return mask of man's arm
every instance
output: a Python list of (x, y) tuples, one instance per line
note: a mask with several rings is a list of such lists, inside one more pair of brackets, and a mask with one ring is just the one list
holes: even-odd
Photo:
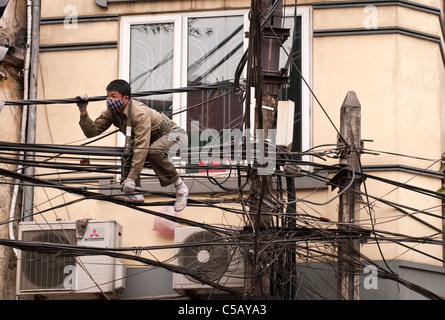
[(112, 123), (111, 117), (105, 110), (97, 119), (93, 121), (89, 116), (87, 112), (82, 115), (81, 113), (79, 124), (86, 137), (89, 138), (99, 135), (104, 132), (110, 127)]
[(106, 112), (102, 112), (102, 113), (94, 122), (89, 116), (87, 110), (88, 101), (88, 97), (85, 93), (76, 97), (81, 101), (77, 102), (80, 113), (80, 119), (79, 124), (84, 133), (87, 138), (90, 138), (98, 135), (102, 133), (106, 130), (111, 126), (112, 122), (110, 114)]

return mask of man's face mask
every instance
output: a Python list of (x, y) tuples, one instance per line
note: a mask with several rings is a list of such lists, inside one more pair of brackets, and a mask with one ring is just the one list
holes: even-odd
[(111, 99), (107, 99), (106, 102), (107, 108), (112, 112), (116, 112), (122, 108), (124, 104), (123, 100), (122, 99), (118, 100)]

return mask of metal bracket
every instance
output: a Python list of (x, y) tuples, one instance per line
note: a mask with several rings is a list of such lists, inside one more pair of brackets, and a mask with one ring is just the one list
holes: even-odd
[(108, 4), (108, 1), (106, 0), (95, 0), (95, 3), (99, 6), (105, 8), (107, 8)]

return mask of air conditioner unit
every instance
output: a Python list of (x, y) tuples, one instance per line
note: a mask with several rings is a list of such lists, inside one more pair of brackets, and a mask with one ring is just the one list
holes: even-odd
[[(244, 289), (244, 264), (242, 256), (238, 248), (229, 242), (224, 235), (216, 234), (200, 228), (194, 227), (183, 227), (175, 229), (174, 239), (175, 245), (180, 245), (175, 250), (175, 264), (220, 285), (234, 289)], [(190, 290), (197, 294), (204, 294), (209, 293), (212, 287), (199, 281), (188, 275), (180, 273), (173, 273), (173, 289), (180, 294), (186, 294), (186, 290)]]
[[(104, 298), (104, 294), (109, 298), (114, 299), (118, 298), (125, 288), (125, 267), (120, 260), (106, 255), (100, 255), (72, 257), (19, 250), (17, 273), (17, 296), (21, 299), (49, 298), (58, 299), (85, 299)], [(74, 245), (101, 248), (116, 248), (121, 246), (122, 228), (118, 223), (112, 220), (90, 220), (83, 223), (82, 228), (74, 221), (32, 222), (20, 222), (19, 227), (19, 240), (69, 244)]]

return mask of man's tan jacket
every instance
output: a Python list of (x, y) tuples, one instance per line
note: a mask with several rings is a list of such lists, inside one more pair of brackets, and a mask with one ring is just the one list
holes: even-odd
[[(159, 136), (159, 130), (162, 126), (165, 130), (160, 134), (164, 134), (173, 129), (178, 128), (177, 124), (171, 120), (167, 127), (163, 126), (166, 117), (157, 111), (136, 100), (130, 100), (122, 113), (116, 112), (112, 112), (107, 109), (94, 121), (89, 117), (88, 113), (80, 117), (79, 124), (83, 131), (86, 137), (90, 138), (99, 135), (109, 128), (113, 123), (122, 133), (126, 134), (128, 124), (132, 129), (131, 137), (134, 142), (133, 146), (134, 150), (131, 166), (128, 177), (137, 180), (143, 168), (148, 153), (148, 149), (152, 142), (152, 136)], [(127, 119), (131, 120), (130, 124)]]

